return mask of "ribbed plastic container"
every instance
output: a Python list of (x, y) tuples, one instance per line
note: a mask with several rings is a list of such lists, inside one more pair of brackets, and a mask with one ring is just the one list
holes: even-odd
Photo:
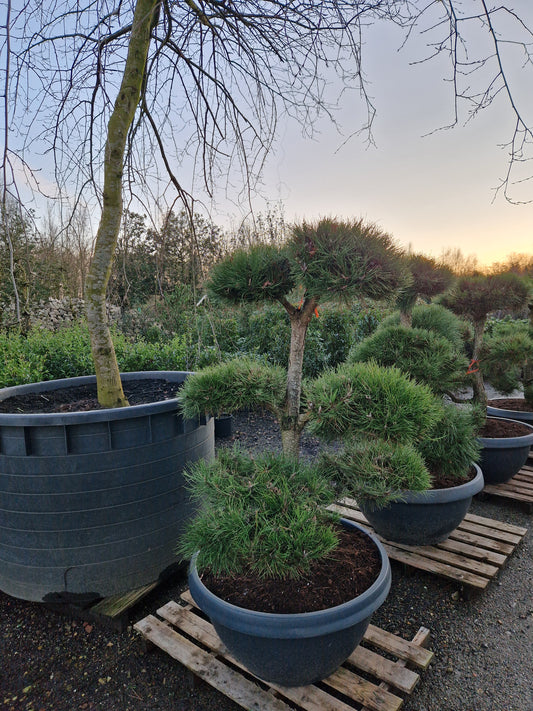
[[(202, 421), (183, 420), (179, 413), (177, 399), (143, 405), (94, 411), (50, 414), (0, 414), (0, 589), (12, 596), (33, 601), (63, 601), (98, 598), (125, 592), (155, 581), (177, 562), (175, 546), (186, 523), (194, 512), (186, 490), (182, 471), (187, 464), (201, 458), (214, 456), (214, 430), (212, 418)], [(0, 399), (28, 392), (45, 393), (55, 389), (81, 385), (96, 381), (90, 376), (0, 389)], [(123, 380), (163, 379), (180, 385), (189, 373), (155, 371), (123, 374)]]

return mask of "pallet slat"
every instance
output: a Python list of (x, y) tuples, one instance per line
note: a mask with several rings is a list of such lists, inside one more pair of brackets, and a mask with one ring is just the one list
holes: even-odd
[(489, 484), (485, 486), (481, 493), (518, 501), (522, 503), (529, 504), (529, 508), (533, 507), (533, 466), (530, 465), (531, 460), (528, 460), (528, 464), (524, 465), (520, 471), (511, 479), (507, 482), (500, 484)]
[[(467, 514), (462, 522), (445, 541), (434, 546), (408, 546), (381, 539), (390, 558), (409, 566), (448, 578), (474, 589), (482, 590), (496, 576), (527, 532), (525, 528), (473, 514)], [(370, 524), (353, 499), (346, 498), (331, 507), (343, 516), (373, 530)]]
[[(188, 589), (181, 596), (182, 603), (171, 601), (156, 611), (159, 617), (149, 615), (133, 626), (143, 637), (186, 666), (197, 675), (244, 708), (265, 711), (283, 711), (296, 708), (302, 711), (355, 711), (363, 706), (366, 711), (399, 711), (404, 701), (390, 688), (411, 694), (419, 680), (419, 674), (406, 666), (408, 662), (424, 670), (430, 664), (433, 653), (422, 647), (420, 642), (428, 639), (429, 631), (421, 627), (412, 643), (370, 624), (365, 641), (397, 658), (395, 662), (360, 645), (343, 666), (322, 682), (304, 687), (286, 688), (258, 680), (229, 654), (210, 623), (196, 607)], [(371, 681), (358, 675), (358, 669), (376, 680)]]

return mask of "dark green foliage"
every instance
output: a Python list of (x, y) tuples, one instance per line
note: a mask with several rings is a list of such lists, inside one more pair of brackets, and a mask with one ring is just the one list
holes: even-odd
[[(326, 306), (319, 309), (319, 317), (311, 320), (306, 337), (306, 343), (303, 361), (303, 376), (308, 377), (317, 377), (326, 367), (335, 367), (346, 359), (352, 342), (355, 325), (355, 317), (348, 309), (331, 306)], [(250, 316), (240, 346), (245, 352), (263, 354), (270, 363), (286, 367), (288, 362), (291, 332), (289, 318), (284, 310), (271, 306), (266, 306), (260, 310), (254, 311)]]
[(358, 297), (377, 299), (388, 297), (404, 282), (405, 274), (399, 251), (390, 237), (374, 225), (358, 221), (347, 222), (328, 219), (324, 219), (314, 225), (305, 223), (294, 227), (292, 237), (288, 243), (293, 265), (295, 280), (304, 287), (306, 296), (326, 299), (333, 298), (349, 300)]
[(318, 464), (319, 471), (326, 477), (336, 483), (340, 494), (373, 503), (377, 507), (382, 507), (392, 500), (401, 500), (403, 491), (424, 491), (431, 487), (430, 475), (421, 456), (411, 444), (398, 445), (381, 439), (356, 439), (348, 442), (340, 455), (322, 454)]
[(284, 298), (295, 286), (289, 261), (286, 253), (283, 249), (270, 245), (261, 244), (253, 246), (248, 249), (238, 249), (213, 267), (207, 284), (208, 292), (215, 297), (226, 300), (232, 303), (270, 301)]
[(363, 362), (374, 361), (383, 366), (395, 366), (418, 382), (427, 384), (436, 394), (443, 394), (453, 390), (463, 383), (468, 364), (466, 357), (457, 353), (450, 341), (429, 330), (399, 326), (381, 327), (366, 339), (352, 349), (348, 362)]
[[(450, 341), (458, 352), (463, 351), (465, 336), (468, 332), (468, 325), (451, 311), (440, 304), (421, 304), (414, 307), (412, 313), (412, 327), (417, 328), (430, 330)], [(400, 324), (400, 311), (396, 311), (382, 320), (381, 325), (384, 327)]]
[(505, 328), (495, 329), (492, 335), (486, 337), (481, 352), (484, 373), (492, 385), (502, 394), (508, 395), (521, 387), (524, 365), (533, 361), (533, 340), (529, 334), (527, 324), (520, 322), (514, 329), (510, 324)]
[(373, 363), (356, 363), (343, 365), (335, 371), (327, 372), (315, 381), (307, 384), (307, 399), (310, 409), (310, 429), (312, 433), (329, 439), (367, 434), (371, 436), (403, 443), (413, 442), (424, 436), (439, 415), (440, 403), (427, 386), (415, 383), (396, 368), (385, 368)]
[(478, 459), (481, 448), (476, 438), (476, 434), (478, 430), (478, 414), (474, 408), (462, 409), (452, 405), (442, 407), (440, 416), (425, 437), (415, 445), (422, 456), (429, 470), (434, 474), (441, 474), (454, 477), (459, 481), (465, 478), (472, 463)]
[(44, 371), (44, 355), (33, 348), (28, 347), (28, 340), (22, 334), (14, 332), (7, 334), (0, 332), (0, 388), (42, 381)]
[(500, 273), (489, 275), (477, 275), (461, 277), (450, 291), (442, 297), (441, 303), (458, 315), (463, 316), (475, 322), (484, 320), (492, 312), (498, 310), (514, 311), (522, 308), (527, 302), (529, 291), (527, 280), (513, 273)]
[(443, 292), (449, 288), (454, 278), (452, 270), (447, 267), (442, 265), (438, 265), (436, 261), (428, 257), (412, 254), (406, 256), (406, 263), (412, 279), (400, 291), (397, 298), (397, 303), (400, 308), (405, 311), (410, 311), (414, 306), (418, 297), (422, 296), (426, 298), (431, 298)]
[(296, 578), (308, 571), (312, 561), (327, 555), (337, 546), (338, 538), (333, 526), (339, 517), (325, 510), (325, 506), (334, 500), (334, 493), (328, 482), (311, 467), (299, 464), (294, 460), (278, 454), (264, 453), (253, 459), (235, 449), (221, 451), (216, 460), (209, 462), (199, 461), (187, 475), (192, 494), (202, 505), (201, 511), (189, 526), (179, 545), (179, 552), (187, 558), (199, 550), (197, 565), (200, 570), (209, 568), (216, 574), (235, 574), (251, 572), (261, 577)]
[(180, 393), (180, 400), (185, 418), (192, 418), (203, 414), (217, 415), (224, 413), (229, 413), (248, 408), (266, 408), (276, 412), (284, 401), (286, 389), (286, 378), (285, 371), (279, 367), (267, 365), (251, 358), (245, 357), (207, 367), (188, 377)]

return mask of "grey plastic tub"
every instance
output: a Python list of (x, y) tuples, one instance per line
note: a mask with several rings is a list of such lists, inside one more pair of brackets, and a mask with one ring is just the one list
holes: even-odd
[[(179, 413), (177, 399), (143, 405), (94, 411), (50, 414), (0, 414), (0, 589), (14, 597), (36, 601), (63, 601), (98, 598), (125, 592), (155, 581), (178, 562), (174, 550), (183, 528), (193, 513), (182, 472), (185, 465), (202, 457), (214, 457), (214, 431), (212, 418), (201, 421), (183, 420)], [(0, 399), (27, 392), (45, 393), (55, 389), (95, 382), (94, 376), (89, 376), (0, 389)], [(189, 373), (155, 371), (123, 374), (123, 380), (162, 379), (181, 385)]]
[(486, 484), (498, 484), (507, 482), (518, 473), (527, 460), (530, 452), (530, 448), (533, 444), (533, 422), (514, 420), (507, 418), (500, 418), (523, 425), (529, 432), (522, 435), (511, 437), (478, 437), (479, 442), (482, 446), (479, 463), (482, 468)]
[(378, 577), (371, 587), (359, 596), (343, 604), (324, 610), (298, 614), (277, 614), (253, 611), (230, 604), (213, 594), (202, 582), (197, 573), (194, 556), (191, 562), (189, 574), (190, 591), (196, 603), (209, 617), (219, 636), (235, 658), (261, 679), (285, 686), (300, 686), (309, 684), (329, 676), (346, 660), (360, 642), (369, 624), (372, 614), (386, 600), (391, 584), (391, 573), (389, 560), (381, 543), (365, 529), (350, 521), (342, 520), (343, 525), (362, 532), (372, 539), (380, 554), (382, 566)]
[(418, 546), (423, 545), (433, 545), (446, 539), (449, 535), (462, 521), (470, 506), (473, 496), (481, 491), (484, 485), (484, 478), (479, 466), (475, 463), (476, 475), (472, 480), (458, 486), (442, 489), (434, 489), (421, 492), (406, 491), (401, 501), (393, 501), (387, 506), (378, 509), (360, 500), (361, 509), (378, 534), (384, 539), (401, 544)]

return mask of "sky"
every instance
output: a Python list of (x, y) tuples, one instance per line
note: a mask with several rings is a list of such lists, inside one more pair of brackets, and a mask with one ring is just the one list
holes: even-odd
[[(460, 249), (464, 256), (475, 255), (482, 265), (504, 260), (512, 253), (533, 253), (533, 179), (511, 185), (510, 195), (524, 204), (511, 204), (496, 189), (507, 170), (508, 150), (501, 147), (512, 138), (515, 118), (504, 92), (499, 94), (493, 103), (468, 122), (468, 104), (459, 102), (459, 121), (453, 128), (443, 129), (454, 121), (454, 93), (450, 80), (450, 68), (444, 57), (420, 63), (428, 54), (433, 32), (414, 32), (408, 43), (402, 47), (403, 34), (391, 26), (379, 21), (364, 34), (363, 61), (367, 90), (376, 108), (372, 146), (357, 131), (365, 120), (364, 105), (356, 92), (344, 93), (336, 117), (344, 132), (340, 133), (326, 118), (316, 123), (314, 138), (302, 137), (300, 124), (280, 116), (276, 141), (265, 165), (260, 192), (254, 202), (255, 211), (265, 212), (268, 204), (281, 205), (286, 221), (314, 220), (326, 216), (368, 219), (392, 235), (401, 246), (438, 258), (446, 250)], [(502, 45), (502, 54), (514, 99), (529, 125), (533, 127), (533, 63), (525, 64), (519, 45)], [(236, 225), (248, 212), (248, 205), (222, 199), (210, 205), (210, 217), (218, 226)], [(492, 50), (487, 29), (467, 36), (470, 59), (475, 60)], [(50, 158), (26, 156), (40, 171), (41, 185), (53, 192), (53, 173), (49, 172)], [(516, 9), (533, 27), (533, 3), (529, 0), (515, 0), (505, 6)], [(490, 66), (466, 77), (467, 85), (484, 88), (491, 77)], [(533, 174), (533, 160), (521, 168), (513, 177), (526, 179)], [(479, 1), (462, 4), (480, 11)], [(332, 94), (341, 88), (332, 81)]]
[[(378, 224), (403, 246), (437, 257), (446, 249), (460, 249), (465, 256), (475, 254), (482, 265), (502, 261), (511, 253), (533, 253), (533, 203), (513, 205), (494, 191), (506, 173), (508, 152), (503, 146), (512, 136), (514, 121), (510, 106), (503, 95), (468, 123), (466, 107), (462, 107), (461, 121), (454, 128), (439, 130), (453, 121), (453, 91), (444, 78), (449, 74), (446, 67), (433, 63), (410, 65), (411, 58), (423, 56), (423, 42), (417, 42), (404, 51), (397, 51), (399, 36), (381, 30), (374, 35), (375, 45), (367, 46), (369, 86), (377, 111), (373, 130), (375, 145), (368, 147), (363, 137), (355, 136), (343, 145), (343, 137), (325, 120), (319, 127), (319, 134), (312, 140), (303, 138), (297, 125), (289, 122), (281, 127), (278, 143), (268, 162), (264, 178), (264, 189), (271, 199), (282, 201), (287, 220), (314, 219), (324, 216), (362, 217)], [(533, 75), (523, 70), (510, 75), (520, 106), (533, 122), (533, 103), (527, 98), (532, 88)], [(533, 180), (514, 187), (511, 192), (517, 200), (533, 200)], [(359, 103), (356, 96), (341, 112), (341, 120), (349, 130), (352, 116), (356, 119)]]

